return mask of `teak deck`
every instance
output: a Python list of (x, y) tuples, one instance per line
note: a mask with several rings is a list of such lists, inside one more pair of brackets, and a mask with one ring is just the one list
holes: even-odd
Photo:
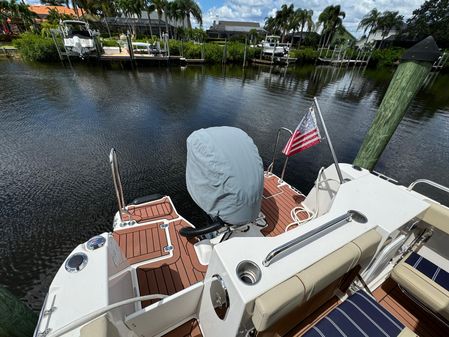
[[(185, 220), (177, 220), (169, 224), (170, 237), (173, 248), (173, 256), (167, 259), (141, 266), (137, 270), (140, 292), (141, 295), (158, 294), (164, 294), (171, 295), (196, 283), (204, 279), (207, 268), (207, 266), (201, 264), (198, 259), (192, 243), (179, 234), (179, 230), (183, 227), (189, 226)], [(150, 302), (144, 302), (143, 307), (152, 303)]]
[[(189, 225), (183, 218), (178, 215), (168, 196), (156, 201), (128, 207), (128, 211), (132, 219), (138, 222), (137, 226), (116, 230), (113, 235), (130, 264), (143, 263), (148, 260), (148, 264), (138, 265), (137, 272), (140, 291), (140, 295), (157, 294), (165, 294), (170, 295), (204, 279), (207, 268), (199, 262), (193, 246), (194, 242), (189, 241), (178, 233), (181, 228)], [(261, 231), (266, 236), (275, 236), (281, 234), (292, 221), (290, 213), (292, 209), (300, 204), (304, 197), (285, 183), (280, 184), (277, 175), (265, 175), (262, 205), (262, 212), (265, 216), (268, 226)], [(168, 225), (168, 238), (166, 231), (161, 224)], [(127, 220), (129, 215), (123, 214), (123, 218)], [(152, 302), (144, 302), (145, 307)]]
[(261, 210), (265, 217), (265, 219), (268, 225), (262, 232), (265, 236), (276, 236), (285, 232), (286, 227), (293, 222), (291, 215), (291, 210), (296, 207), (301, 205), (301, 203), (304, 199), (304, 197), (296, 191), (291, 188), (288, 184), (279, 184), (279, 178), (273, 174), (269, 176), (265, 176), (264, 185), (264, 189)]
[(426, 337), (449, 336), (449, 328), (440, 322), (433, 316), (420, 307), (412, 300), (400, 290), (397, 284), (391, 279), (389, 279), (373, 292), (373, 294), (378, 302), (394, 316), (406, 326), (421, 337)]

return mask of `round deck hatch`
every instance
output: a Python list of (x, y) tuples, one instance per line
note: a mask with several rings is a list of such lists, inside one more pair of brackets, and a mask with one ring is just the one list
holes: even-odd
[(103, 236), (98, 235), (93, 237), (87, 241), (86, 246), (88, 250), (95, 250), (102, 247), (105, 244), (106, 240)]
[(79, 252), (81, 253), (76, 253), (70, 256), (67, 260), (65, 264), (65, 268), (68, 272), (75, 273), (80, 271), (86, 266), (88, 262), (88, 258), (86, 254)]

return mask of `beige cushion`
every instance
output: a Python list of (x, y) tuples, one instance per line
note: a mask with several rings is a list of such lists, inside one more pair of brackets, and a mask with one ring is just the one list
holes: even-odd
[(392, 270), (391, 277), (408, 292), (424, 304), (431, 310), (449, 320), (449, 291), (448, 291), (414, 268), (410, 265), (404, 262), (401, 262)]
[(428, 201), (431, 205), (421, 216), (420, 218), (429, 224), (435, 227), (444, 232), (449, 234), (449, 208), (439, 204)]
[(380, 234), (375, 230), (371, 230), (358, 238), (352, 241), (359, 249), (361, 254), (359, 263), (362, 267), (366, 264), (369, 263), (372, 258), (376, 252), (380, 242), (382, 238)]
[(354, 244), (349, 243), (316, 263), (315, 264), (275, 287), (256, 299), (252, 321), (257, 331), (264, 331), (281, 318), (308, 300), (331, 283), (343, 275), (356, 265), (360, 254), (358, 249)]
[[(313, 297), (320, 299), (316, 302), (317, 307), (321, 305), (331, 298), (335, 289), (340, 285), (336, 281), (356, 266), (361, 258), (368, 261), (374, 254), (382, 237), (374, 230), (372, 230), (325, 257), (311, 266), (279, 285), (274, 287), (263, 295), (256, 299), (254, 309), (252, 320), (257, 331), (261, 332), (266, 330), (280, 319), (295, 310), (308, 311), (299, 307), (303, 304), (306, 306), (311, 306), (307, 302)], [(335, 285), (327, 290), (327, 296), (314, 297), (335, 281)]]
[(413, 331), (406, 327), (405, 327), (397, 337), (418, 337), (418, 335), (413, 332)]
[(117, 329), (113, 323), (108, 318), (107, 314), (105, 314), (83, 326), (80, 331), (80, 337), (120, 337)]
[(308, 268), (295, 275), (303, 282), (305, 289), (305, 300), (308, 300), (335, 280), (342, 276), (352, 269), (357, 263), (360, 256), (360, 252), (356, 245), (349, 243), (331, 254), (327, 256)]
[(294, 276), (264, 294), (256, 299), (254, 311), (252, 318), (254, 325), (258, 331), (262, 331), (266, 329), (280, 318), (287, 314), (304, 301), (304, 296), (305, 290), (301, 281), (295, 276)]

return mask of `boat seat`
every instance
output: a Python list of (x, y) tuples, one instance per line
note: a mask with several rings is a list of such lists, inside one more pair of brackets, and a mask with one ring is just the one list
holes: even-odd
[(377, 337), (381, 336), (390, 337), (402, 337), (417, 336), (411, 330), (407, 328), (363, 290), (359, 290), (349, 297), (342, 303), (335, 308), (304, 334), (303, 337), (332, 337), (336, 336), (361, 337)]
[(429, 200), (430, 206), (420, 217), (422, 220), (445, 233), (449, 234), (449, 208), (440, 204), (430, 201)]
[(345, 276), (350, 274), (357, 266), (368, 263), (377, 250), (381, 237), (374, 229), (330, 254), (304, 270), (271, 289), (256, 299), (252, 319), (255, 328), (261, 336), (283, 336), (292, 326), (292, 320), (298, 323), (326, 302), (333, 296), (336, 289), (340, 287)]
[(434, 313), (438, 314), (449, 321), (449, 273), (441, 268), (437, 265), (415, 252), (412, 252), (395, 267), (391, 274), (392, 279), (396, 281), (400, 286)]

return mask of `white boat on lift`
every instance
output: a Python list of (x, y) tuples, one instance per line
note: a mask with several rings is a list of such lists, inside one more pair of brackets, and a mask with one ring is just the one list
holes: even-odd
[(268, 56), (272, 56), (274, 52), (274, 56), (279, 57), (285, 56), (288, 55), (289, 49), (289, 45), (287, 44), (281, 43), (279, 42), (280, 38), (279, 36), (269, 35), (271, 36), (266, 36), (265, 40), (261, 42), (259, 46), (262, 48), (262, 51), (264, 55)]
[[(335, 336), (343, 334), (347, 336), (413, 336), (422, 329), (433, 329), (433, 335), (448, 336), (449, 302), (449, 254), (447, 247), (449, 236), (449, 208), (413, 190), (417, 183), (425, 183), (448, 192), (448, 188), (426, 180), (419, 180), (407, 188), (363, 169), (349, 164), (339, 164), (343, 180), (338, 176), (335, 164), (320, 170), (313, 188), (305, 195), (274, 174), (272, 169), (265, 171), (256, 146), (247, 134), (238, 129), (223, 126), (195, 131), (187, 140), (187, 188), (193, 199), (210, 217), (210, 223), (196, 227), (178, 213), (170, 196), (153, 195), (125, 203), (115, 150), (111, 150), (110, 159), (119, 207), (113, 222), (112, 231), (100, 234), (77, 246), (62, 264), (50, 286), (35, 332), (36, 337), (78, 336), (87, 337), (211, 336), (216, 337), (243, 336)], [(425, 319), (432, 323), (427, 328), (418, 321), (425, 307)]]
[(97, 33), (95, 31), (91, 30), (88, 23), (83, 21), (71, 20), (65, 20), (60, 22), (60, 30), (63, 36), (63, 42), (66, 50), (72, 54), (77, 56), (84, 57), (97, 51), (95, 44), (94, 37)]

